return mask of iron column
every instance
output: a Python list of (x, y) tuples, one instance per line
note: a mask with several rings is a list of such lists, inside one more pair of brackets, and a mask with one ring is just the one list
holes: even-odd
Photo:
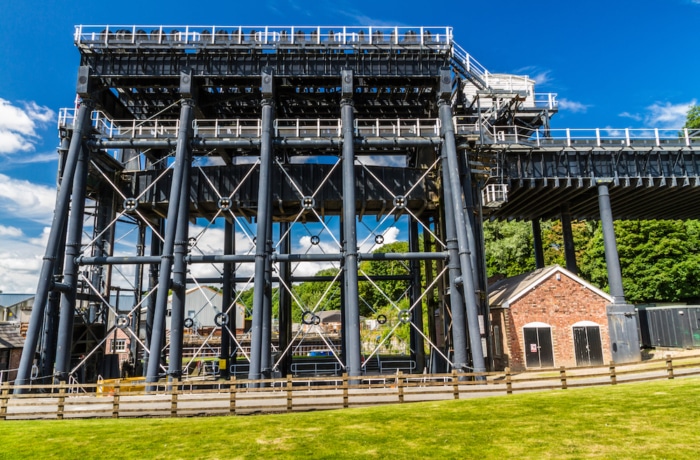
[(564, 246), (566, 269), (577, 275), (578, 273), (576, 260), (575, 247), (571, 222), (571, 214), (568, 203), (561, 204), (561, 217), (562, 231)]
[[(446, 98), (447, 94), (447, 87), (451, 88), (451, 78), (448, 72), (441, 72), (441, 88), (442, 98), (438, 101), (439, 113), (442, 126), (444, 156), (446, 156), (447, 166), (448, 193), (452, 195), (452, 207), (446, 211), (454, 213), (454, 219), (459, 250), (459, 258), (466, 311), (466, 315), (472, 359), (473, 368), (474, 372), (485, 372), (485, 364), (478, 321), (478, 308), (476, 302), (468, 235), (466, 227), (467, 223), (463, 212), (464, 206), (462, 202), (462, 188), (460, 183), (459, 164), (457, 156), (454, 128), (452, 118), (452, 110)], [(455, 366), (459, 367), (468, 365), (466, 359), (460, 360), (457, 354), (457, 346), (455, 342)], [(450, 79), (449, 86), (446, 79)], [(469, 170), (464, 174), (470, 174)]]
[(343, 209), (344, 261), (345, 304), (346, 352), (346, 368), (349, 376), (359, 376), (361, 372), (361, 349), (359, 315), (358, 268), (356, 222), (356, 207), (355, 188), (356, 184), (354, 164), (355, 155), (354, 150), (354, 134), (353, 130), (354, 108), (352, 99), (353, 89), (353, 74), (351, 70), (341, 70), (342, 86), (341, 113), (343, 142), (342, 153), (343, 193)]
[(537, 269), (544, 268), (544, 255), (543, 251), (541, 230), (540, 221), (538, 218), (532, 220), (533, 243), (533, 247), (535, 260), (535, 266)]
[[(159, 280), (154, 312), (153, 327), (149, 349), (149, 356), (146, 379), (148, 383), (158, 382), (161, 360), (161, 348), (165, 335), (166, 314), (176, 234), (180, 200), (182, 195), (181, 190), (187, 168), (186, 162), (189, 157), (189, 142), (191, 134), (194, 101), (188, 98), (182, 100), (179, 124), (176, 155), (173, 169), (164, 241), (159, 272)], [(149, 392), (154, 388), (148, 387)]]
[(264, 345), (268, 348), (270, 344), (263, 344), (263, 317), (265, 313), (265, 291), (270, 286), (265, 286), (268, 244), (271, 230), (268, 226), (268, 216), (272, 211), (271, 206), (272, 148), (272, 138), (274, 111), (273, 90), (273, 78), (272, 73), (269, 69), (265, 69), (262, 76), (263, 98), (261, 102), (262, 108), (262, 125), (260, 153), (260, 167), (258, 197), (257, 224), (255, 250), (255, 287), (253, 297), (253, 310), (249, 375), (249, 379), (254, 380), (260, 379), (263, 361), (262, 356)]
[(179, 206), (176, 223), (176, 233), (173, 252), (173, 273), (170, 336), (170, 348), (168, 372), (169, 379), (180, 378), (182, 371), (182, 354), (184, 327), (184, 315), (186, 291), (187, 267), (186, 259), (188, 247), (189, 201), (190, 196), (189, 192), (191, 164), (191, 150), (188, 146), (186, 150), (186, 157), (183, 165), (184, 169), (180, 189)]
[(76, 167), (72, 193), (72, 203), (69, 220), (65, 257), (64, 277), (63, 282), (69, 286), (69, 291), (61, 293), (59, 325), (57, 343), (55, 372), (59, 380), (65, 382), (70, 371), (71, 357), (71, 349), (77, 292), (78, 270), (76, 258), (80, 254), (84, 214), (86, 185), (88, 170), (88, 157), (89, 153), (86, 147), (82, 147)]
[[(75, 125), (67, 156), (50, 232), (38, 282), (37, 291), (18, 371), (16, 379), (16, 385), (28, 385), (34, 358), (42, 328), (48, 295), (53, 283), (54, 267), (60, 244), (66, 225), (70, 203), (72, 184), (76, 169), (84, 135), (89, 131), (90, 123), (90, 116), (95, 103), (88, 99), (83, 101), (76, 116)], [(24, 389), (15, 389), (16, 394), (23, 393)]]

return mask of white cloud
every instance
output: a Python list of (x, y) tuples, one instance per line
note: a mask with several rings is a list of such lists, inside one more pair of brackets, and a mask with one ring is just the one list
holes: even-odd
[(45, 251), (45, 238), (48, 234), (48, 228), (43, 229), (42, 236), (30, 237), (18, 228), (0, 225), (0, 290), (6, 293), (33, 293), (36, 288), (43, 255)]
[(678, 129), (682, 127), (686, 120), (687, 114), (690, 108), (698, 103), (694, 98), (692, 101), (686, 103), (672, 104), (668, 102), (664, 103), (657, 102), (647, 107), (648, 114), (645, 117), (645, 122), (648, 126), (669, 129)]
[(13, 105), (10, 101), (0, 98), (0, 154), (10, 154), (18, 152), (24, 152), (33, 151), (38, 140), (37, 129), (44, 127), (55, 118), (55, 113), (47, 107), (40, 106), (34, 102), (23, 103), (21, 107)]
[(640, 121), (644, 118), (642, 116), (638, 114), (634, 114), (627, 112), (623, 112), (618, 115), (619, 116), (623, 118), (629, 118), (636, 121)]
[(561, 109), (570, 111), (576, 113), (585, 113), (590, 106), (579, 102), (573, 101), (564, 98), (558, 99), (558, 107)]
[(47, 223), (51, 221), (55, 205), (56, 189), (33, 183), (28, 181), (16, 179), (0, 173), (0, 213), (18, 218), (31, 220), (36, 222)]

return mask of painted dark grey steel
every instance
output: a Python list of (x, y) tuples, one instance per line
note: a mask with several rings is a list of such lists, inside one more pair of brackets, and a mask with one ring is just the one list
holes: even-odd
[[(224, 359), (224, 368), (220, 370), (220, 377), (224, 379), (228, 379), (231, 363), (231, 339), (230, 334), (235, 334), (237, 325), (234, 312), (236, 308), (232, 304), (234, 298), (233, 293), (234, 286), (233, 281), (235, 267), (233, 263), (228, 262), (223, 264), (222, 295), (222, 311), (228, 314), (229, 322), (222, 327), (221, 336), (221, 346), (220, 359)], [(235, 238), (234, 225), (233, 221), (229, 219), (225, 219), (224, 226), (224, 254), (229, 255), (235, 253)]]
[[(445, 243), (449, 257), (447, 261), (449, 284), (449, 299), (452, 322), (452, 338), (453, 362), (459, 370), (468, 364), (467, 344), (468, 340), (464, 299), (463, 292), (459, 285), (461, 274), (459, 247), (454, 213), (450, 212), (454, 207), (454, 195), (448, 188), (450, 184), (450, 174), (447, 162), (447, 148), (443, 144), (442, 151), (442, 175), (445, 188), (442, 195), (444, 202), (444, 211)], [(436, 368), (430, 372), (439, 372)], [(467, 273), (468, 278), (472, 277)]]
[(72, 204), (69, 219), (65, 255), (65, 263), (63, 280), (71, 289), (61, 294), (59, 325), (56, 349), (56, 359), (55, 374), (60, 381), (67, 382), (71, 363), (71, 349), (77, 292), (78, 274), (78, 267), (75, 260), (81, 249), (84, 216), (86, 184), (88, 172), (88, 161), (89, 153), (86, 148), (81, 148), (76, 166), (72, 192)]
[(536, 218), (532, 220), (533, 244), (533, 249), (535, 260), (535, 266), (537, 269), (545, 267), (542, 239), (542, 231), (541, 233), (540, 219)]
[[(360, 376), (362, 371), (359, 313), (358, 273), (358, 250), (357, 245), (355, 175), (354, 161), (355, 157), (353, 140), (354, 134), (352, 129), (354, 117), (352, 99), (343, 98), (341, 105), (342, 130), (344, 142), (342, 150), (343, 190), (343, 218), (344, 252), (345, 310), (346, 370), (349, 376)], [(352, 71), (343, 71), (340, 78), (352, 80), (353, 76)]]
[[(424, 137), (398, 137), (394, 138), (364, 137), (355, 138), (352, 142), (358, 147), (364, 148), (379, 147), (407, 147), (438, 146), (441, 141), (440, 136)], [(172, 139), (134, 139), (124, 140), (94, 139), (89, 142), (90, 146), (97, 149), (111, 149), (134, 148), (142, 149), (153, 148), (175, 148), (176, 142)], [(232, 139), (200, 139), (191, 140), (191, 146), (196, 149), (228, 148), (249, 149), (247, 150), (259, 149), (262, 142), (260, 138)], [(342, 138), (301, 139), (279, 138), (272, 137), (273, 146), (296, 148), (340, 148), (344, 142)], [(373, 152), (373, 154), (381, 154), (381, 152)]]
[[(188, 158), (188, 145), (192, 122), (194, 101), (190, 99), (183, 99), (181, 108), (176, 155), (170, 192), (170, 200), (168, 208), (167, 222), (159, 271), (159, 284), (155, 306), (153, 327), (150, 346), (146, 380), (149, 383), (157, 382), (159, 377), (161, 346), (165, 337), (165, 324), (168, 298), (177, 226), (177, 219), (180, 206), (181, 188), (187, 168), (186, 162)], [(153, 386), (149, 386), (148, 390), (153, 390)]]
[[(89, 131), (91, 113), (94, 106), (90, 100), (84, 100), (76, 116), (76, 122), (65, 163), (60, 189), (40, 273), (36, 294), (15, 383), (19, 385), (29, 384), (34, 357), (42, 329), (48, 296), (52, 285), (54, 270), (54, 266), (66, 226), (72, 186), (84, 135)], [(17, 388), (14, 392), (21, 394), (27, 390)]]
[[(457, 231), (456, 235), (458, 240), (460, 265), (466, 311), (467, 326), (469, 330), (469, 340), (474, 372), (485, 372), (485, 364), (478, 319), (478, 309), (476, 301), (472, 270), (471, 252), (469, 246), (469, 239), (466, 228), (467, 224), (464, 214), (462, 200), (462, 186), (460, 180), (460, 170), (457, 156), (454, 129), (452, 122), (452, 110), (447, 101), (441, 99), (438, 104), (443, 133), (443, 148), (445, 152), (447, 162), (449, 190), (446, 192), (452, 194), (452, 210)], [(455, 344), (455, 366), (467, 366), (467, 360), (459, 360), (457, 354), (457, 344)], [(471, 174), (470, 170), (465, 172), (466, 176)], [(457, 322), (456, 316), (453, 321)]]
[[(413, 308), (411, 312), (411, 318), (412, 326), (410, 330), (410, 341), (412, 358), (416, 364), (416, 372), (421, 372), (425, 367), (425, 347), (424, 338), (418, 331), (423, 331), (423, 302), (421, 298), (422, 289), (421, 284), (421, 265), (419, 259), (414, 259), (409, 261), (411, 282), (410, 298)], [(411, 219), (409, 223), (409, 250), (417, 253), (419, 250), (419, 243), (418, 224), (415, 219)]]
[[(262, 140), (260, 154), (260, 166), (259, 193), (257, 219), (255, 261), (255, 280), (265, 280), (266, 263), (269, 256), (267, 242), (270, 237), (270, 230), (267, 225), (268, 221), (268, 216), (271, 212), (271, 190), (270, 183), (273, 157), (272, 146), (272, 128), (274, 113), (274, 102), (270, 99), (262, 99)], [(263, 348), (263, 322), (265, 295), (264, 289), (268, 288), (263, 285), (255, 289), (253, 299), (253, 314), (251, 334), (251, 345), (249, 375), (249, 379), (260, 379), (262, 375), (262, 353), (267, 352)]]
[(562, 234), (563, 238), (566, 269), (577, 275), (578, 273), (574, 240), (572, 229), (572, 222), (570, 209), (568, 203), (564, 203), (561, 207), (561, 216)]
[(625, 300), (622, 280), (621, 271), (617, 249), (612, 212), (609, 195), (608, 182), (600, 181), (598, 185), (598, 197), (600, 212), (600, 217), (604, 241), (604, 246), (610, 292), (614, 304), (626, 304)]
[(185, 258), (188, 252), (189, 222), (189, 211), (190, 199), (189, 195), (191, 171), (191, 151), (187, 147), (186, 156), (183, 164), (184, 168), (183, 179), (180, 185), (179, 209), (177, 214), (175, 242), (173, 252), (171, 320), (170, 329), (170, 350), (168, 366), (168, 379), (180, 378), (182, 373), (182, 353), (184, 333), (184, 313), (186, 298), (187, 264)]

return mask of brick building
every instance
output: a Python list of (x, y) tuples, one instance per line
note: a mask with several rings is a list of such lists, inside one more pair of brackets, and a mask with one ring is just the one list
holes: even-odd
[(489, 287), (489, 301), (493, 331), (495, 368), (499, 371), (509, 366), (513, 370), (540, 368), (586, 366), (602, 364), (611, 360), (606, 306), (612, 303), (612, 297), (557, 264), (500, 281)]

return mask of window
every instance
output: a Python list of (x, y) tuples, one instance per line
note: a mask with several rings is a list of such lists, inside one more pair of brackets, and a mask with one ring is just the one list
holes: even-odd
[(501, 356), (502, 354), (502, 348), (501, 337), (500, 326), (496, 325), (495, 325), (493, 329), (494, 350), (494, 354), (497, 356)]
[(112, 352), (115, 353), (122, 353), (127, 351), (126, 340), (127, 339), (113, 339), (112, 342)]

